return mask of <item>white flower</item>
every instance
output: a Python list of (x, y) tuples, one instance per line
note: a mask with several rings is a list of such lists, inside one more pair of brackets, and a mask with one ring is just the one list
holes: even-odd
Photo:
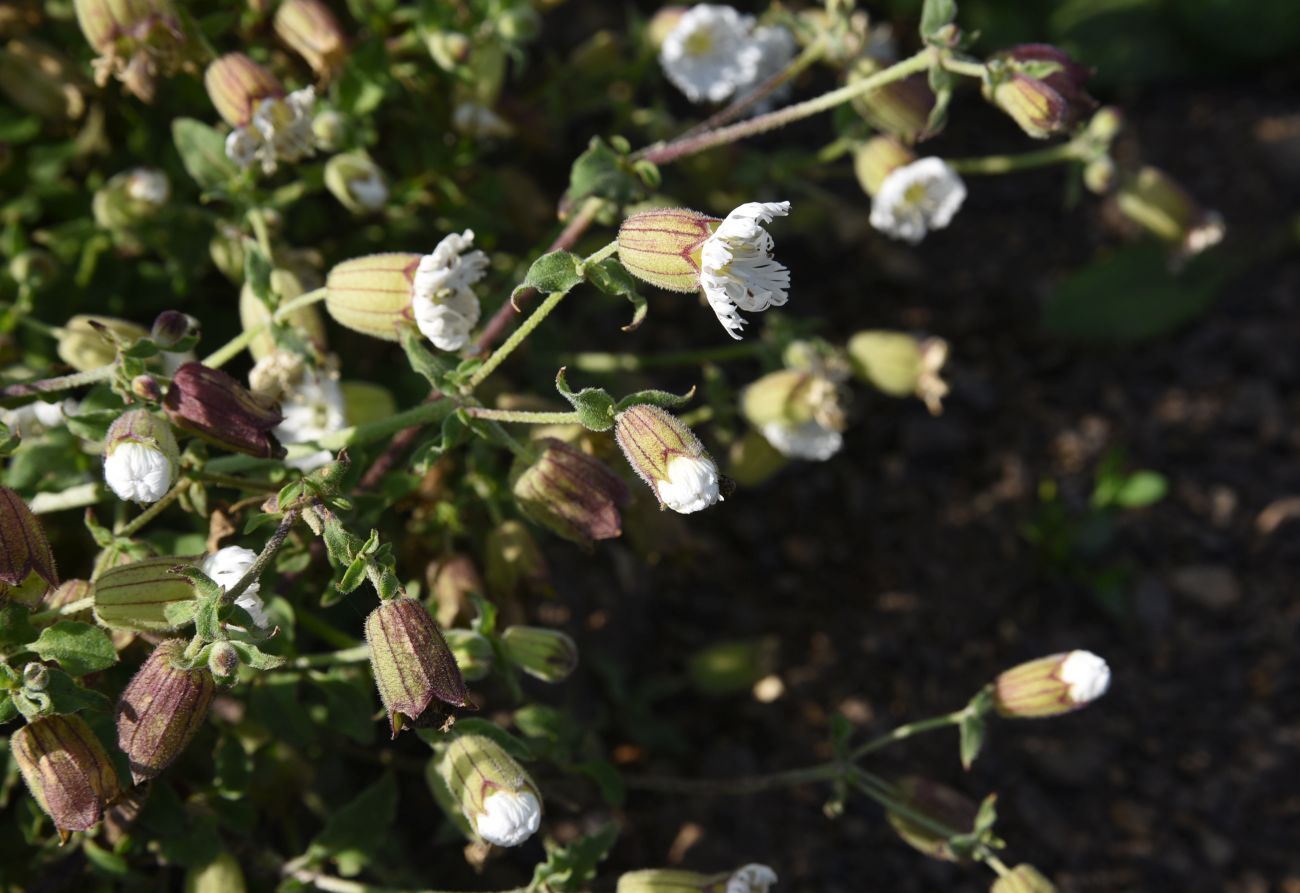
[[(224, 591), (229, 591), (253, 567), (258, 555), (250, 549), (229, 545), (204, 559), (200, 569)], [(244, 609), (259, 628), (269, 626), (270, 621), (259, 593), (260, 581), (253, 581), (245, 591), (235, 598), (234, 604)]]
[[(757, 62), (749, 78), (737, 84), (736, 95), (742, 95), (753, 90), (786, 67), (794, 57), (797, 47), (797, 43), (791, 31), (783, 26), (757, 27), (750, 37), (751, 45), (758, 50)], [(773, 102), (789, 92), (788, 82), (751, 107), (749, 113), (758, 113), (771, 108)]]
[(773, 240), (762, 225), (774, 217), (788, 215), (790, 202), (769, 203), (749, 202), (734, 209), (703, 244), (701, 254), (701, 286), (710, 305), (727, 332), (738, 341), (745, 320), (740, 317), (738, 309), (755, 312), (786, 304), (790, 278), (788, 269), (772, 259)]
[(731, 875), (726, 884), (725, 893), (768, 893), (770, 887), (777, 883), (778, 878), (774, 871), (767, 866), (755, 863), (743, 866)]
[(145, 504), (157, 502), (171, 487), (176, 470), (173, 462), (162, 450), (145, 443), (128, 441), (117, 444), (104, 460), (104, 472), (106, 483), (120, 499)]
[(61, 403), (52, 403), (38, 400), (13, 409), (0, 408), (0, 421), (22, 437), (29, 437), (51, 428), (57, 427), (63, 423), (65, 415), (71, 414), (76, 407), (75, 401), (67, 400)]
[(261, 141), (256, 134), (243, 127), (233, 129), (226, 139), (225, 146), (226, 155), (242, 169), (250, 167), (257, 159), (261, 145)]
[(541, 816), (541, 806), (535, 795), (528, 791), (513, 792), (506, 790), (498, 790), (485, 798), (482, 808), (483, 812), (476, 817), (475, 826), (478, 835), (490, 843), (506, 847), (517, 846), (533, 835), (539, 828)]
[(669, 460), (666, 471), (667, 477), (656, 481), (657, 494), (664, 505), (677, 512), (684, 514), (695, 513), (721, 500), (719, 471), (713, 461), (706, 456), (678, 455)]
[(1086, 704), (1100, 697), (1107, 691), (1110, 681), (1110, 670), (1105, 660), (1094, 653), (1082, 650), (1076, 650), (1067, 655), (1060, 668), (1060, 678), (1069, 688), (1068, 695), (1073, 704)]
[(388, 201), (389, 191), (382, 174), (376, 169), (371, 169), (367, 175), (349, 180), (347, 184), (348, 191), (351, 195), (362, 208), (372, 211), (378, 210), (384, 207)]
[(308, 87), (293, 92), (282, 98), (273, 96), (261, 99), (247, 126), (235, 128), (227, 138), (225, 147), (227, 156), (245, 169), (255, 161), (260, 161), (263, 171), (268, 174), (274, 172), (279, 161), (293, 162), (314, 154), (316, 148), (313, 128), (314, 88)]
[(893, 237), (915, 244), (920, 242), (929, 230), (946, 228), (966, 197), (966, 188), (960, 176), (942, 158), (926, 157), (895, 169), (886, 176), (874, 198), (870, 219), (872, 226)]
[(761, 427), (762, 436), (779, 452), (786, 457), (815, 461), (826, 461), (843, 447), (843, 435), (838, 431), (825, 426), (814, 420), (798, 424), (791, 424), (779, 422), (769, 422)]
[(664, 40), (658, 59), (668, 79), (693, 102), (720, 102), (732, 96), (742, 84), (753, 84), (764, 50), (750, 38), (755, 20), (726, 5), (700, 4), (685, 13)]
[(457, 351), (468, 343), (470, 332), (479, 319), (481, 310), (479, 300), (470, 287), (483, 277), (489, 258), (481, 251), (472, 249), (474, 232), (467, 230), (459, 235), (453, 233), (445, 237), (432, 253), (421, 258), (412, 285), (412, 309), (418, 328), (440, 350)]
[[(291, 390), (281, 398), (282, 421), (274, 430), (275, 436), (284, 444), (314, 443), (324, 436), (342, 429), (346, 425), (344, 396), (339, 381), (320, 370), (304, 370), (301, 378)], [(333, 453), (328, 450), (320, 450), (307, 456), (286, 459), (285, 464), (303, 471), (311, 471), (333, 461)]]
[(170, 197), (170, 184), (166, 174), (157, 169), (141, 167), (131, 171), (127, 180), (126, 189), (127, 195), (134, 200), (158, 207), (164, 205)]
[(477, 138), (490, 138), (510, 136), (513, 132), (512, 126), (491, 108), (475, 102), (465, 101), (458, 103), (453, 112), (452, 119), (453, 126), (458, 132)]

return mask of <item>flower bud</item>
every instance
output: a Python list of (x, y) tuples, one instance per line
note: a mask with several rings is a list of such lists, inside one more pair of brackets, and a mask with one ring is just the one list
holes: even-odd
[(1200, 253), (1221, 241), (1226, 230), (1222, 217), (1216, 212), (1203, 209), (1190, 194), (1164, 172), (1146, 165), (1133, 175), (1125, 177), (1115, 198), (1118, 209), (1127, 218), (1175, 248), (1180, 255), (1191, 256)]
[(200, 330), (199, 321), (193, 317), (179, 311), (165, 310), (155, 318), (151, 331), (151, 338), (161, 350), (171, 350), (189, 339), (198, 337)]
[(468, 61), (473, 48), (469, 37), (459, 32), (444, 30), (430, 30), (425, 39), (426, 48), (434, 62), (447, 73), (454, 73)]
[(515, 520), (507, 520), (495, 527), (489, 534), (486, 545), (485, 577), (489, 591), (495, 599), (508, 600), (520, 594), (521, 590), (536, 592), (546, 592), (551, 590), (549, 568), (541, 550), (525, 525)]
[(347, 328), (390, 341), (398, 341), (398, 328), (404, 322), (414, 320), (411, 307), (414, 276), (422, 256), (412, 253), (387, 253), (366, 256), (343, 262), (333, 267), (327, 276), (325, 305), (328, 312), (336, 321)]
[(472, 630), (461, 628), (450, 628), (445, 630), (444, 636), (465, 681), (475, 681), (487, 677), (495, 661), (495, 654), (491, 642), (481, 634)]
[(938, 414), (942, 409), (942, 400), (950, 389), (939, 375), (948, 355), (948, 343), (942, 339), (933, 337), (917, 337), (906, 333), (881, 330), (869, 330), (854, 334), (846, 345), (854, 375), (886, 394), (896, 397), (916, 396), (923, 400), (932, 414)]
[(169, 572), (174, 566), (196, 564), (196, 557), (165, 556), (140, 560), (104, 570), (93, 582), (94, 611), (96, 621), (110, 628), (150, 632), (169, 631), (177, 627), (166, 618), (165, 611), (167, 605), (192, 599), (194, 595), (192, 584), (186, 577)]
[(475, 594), (485, 597), (488, 590), (471, 558), (463, 554), (450, 554), (429, 564), (426, 570), (426, 582), (431, 595), (429, 606), (434, 612), (438, 623), (448, 630), (459, 621), (467, 622), (475, 615), (468, 595)]
[(1056, 893), (1056, 887), (1052, 882), (1031, 865), (1021, 864), (996, 880), (990, 889), (990, 893)]
[(344, 60), (347, 48), (345, 36), (336, 18), (327, 6), (319, 0), (284, 0), (276, 12), (273, 22), (274, 32), (284, 43), (304, 58), (318, 76), (327, 81), (336, 72)]
[(0, 604), (13, 600), (34, 605), (53, 587), (59, 584), (55, 560), (42, 525), (16, 491), (0, 485)]
[[(311, 304), (297, 308), (282, 318), (281, 322), (290, 326), (300, 335), (315, 346), (323, 350), (327, 342), (325, 325), (317, 307)], [(249, 284), (245, 283), (240, 292), (239, 313), (242, 330), (246, 332), (266, 326), (272, 318), (272, 312), (262, 300), (258, 298)], [(300, 296), (304, 290), (299, 278), (290, 270), (276, 269), (271, 274), (272, 286), (283, 303)], [(261, 361), (277, 350), (275, 339), (269, 328), (265, 328), (249, 342), (248, 351), (255, 361)]]
[(75, 65), (66, 57), (44, 44), (24, 38), (12, 39), (0, 49), (0, 92), (8, 96), (16, 106), (47, 121), (61, 123), (78, 119), (83, 115), (86, 105), (82, 79)]
[(61, 835), (69, 831), (87, 831), (100, 821), (107, 804), (121, 791), (117, 774), (107, 753), (86, 722), (77, 715), (53, 715), (39, 718), (15, 732), (10, 739), (10, 751), (34, 799), (53, 820)]
[(703, 245), (723, 221), (692, 210), (677, 208), (652, 210), (631, 215), (622, 222), (617, 239), (619, 260), (628, 271), (638, 278), (669, 291), (692, 292), (700, 289)]
[(764, 865), (754, 863), (743, 866), (735, 871), (712, 875), (673, 869), (650, 869), (624, 873), (619, 879), (615, 893), (767, 893), (777, 882), (777, 876), (772, 869)]
[(232, 127), (243, 127), (251, 121), (255, 110), (263, 99), (284, 97), (285, 93), (282, 83), (269, 71), (242, 53), (230, 53), (220, 57), (209, 65), (205, 73), (204, 80), (209, 97), (220, 116)]
[(262, 401), (221, 370), (209, 368), (198, 362), (187, 362), (176, 370), (164, 401), (164, 409), (175, 426), (220, 447), (261, 458), (282, 458), (285, 452), (271, 431), (284, 420), (275, 404)]
[(455, 707), (471, 706), (463, 678), (449, 647), (427, 609), (416, 599), (400, 597), (382, 602), (365, 620), (365, 634), (371, 649), (371, 663), (380, 697), (390, 718), (393, 738), (401, 730), (404, 718), (414, 725), (435, 724), (436, 701)]
[[(974, 828), (978, 811), (977, 805), (961, 794), (939, 783), (915, 776), (904, 779), (896, 788), (896, 799), (912, 812), (922, 815), (940, 827), (950, 829), (953, 835), (970, 833)], [(888, 812), (887, 819), (892, 828), (906, 843), (927, 856), (944, 861), (963, 861), (964, 857), (953, 850), (946, 835), (927, 825), (923, 825), (900, 813)]]
[(57, 346), (57, 352), (60, 359), (78, 371), (87, 371), (107, 365), (116, 359), (117, 351), (114, 339), (128, 346), (139, 340), (148, 336), (148, 331), (138, 324), (117, 318), (95, 315), (78, 315), (71, 318), (63, 327)]
[(742, 486), (751, 487), (758, 486), (770, 478), (788, 464), (787, 458), (780, 452), (758, 431), (750, 429), (731, 444), (729, 451), (728, 476)]
[(101, 227), (111, 231), (128, 230), (155, 216), (170, 198), (171, 186), (166, 174), (155, 168), (140, 167), (114, 175), (93, 195), (92, 210), (96, 223)]
[(343, 148), (347, 141), (347, 122), (343, 115), (332, 109), (325, 109), (315, 115), (312, 124), (312, 134), (318, 146), (328, 152), (335, 152)]
[(44, 692), (48, 686), (49, 680), (49, 670), (44, 664), (36, 662), (30, 662), (23, 668), (22, 679), (22, 685), (24, 689), (35, 692)]
[(93, 63), (96, 83), (102, 87), (111, 75), (121, 81), (131, 93), (147, 103), (152, 101), (156, 87), (156, 76), (160, 73), (170, 73), (180, 64), (185, 36), (171, 0), (73, 0), (79, 25), (88, 42), (100, 55)]
[(104, 447), (104, 475), (106, 483), (120, 499), (146, 505), (156, 502), (166, 494), (176, 480), (179, 466), (179, 448), (170, 426), (165, 420), (142, 408), (124, 413), (109, 428)]
[(715, 464), (693, 432), (677, 418), (661, 408), (650, 404), (637, 404), (619, 413), (615, 420), (616, 439), (632, 469), (651, 487), (661, 505), (686, 515), (701, 510), (723, 499), (721, 479)]
[(383, 172), (364, 152), (351, 152), (336, 155), (330, 158), (325, 167), (324, 178), (327, 189), (352, 213), (360, 215), (378, 211), (384, 208), (388, 201), (389, 191)]
[(576, 669), (578, 662), (578, 650), (575, 642), (567, 635), (559, 631), (538, 627), (510, 626), (501, 633), (501, 643), (507, 658), (529, 675), (546, 682), (557, 683), (563, 681)]
[(540, 793), (523, 768), (495, 741), (483, 735), (460, 734), (451, 739), (439, 761), (439, 772), (450, 793), (473, 830), (486, 842), (507, 847), (520, 845), (539, 829), (542, 808)]
[(792, 458), (825, 460), (842, 448), (845, 419), (841, 403), (839, 386), (827, 376), (791, 369), (766, 374), (747, 388), (742, 396), (742, 413), (782, 455)]
[[(985, 97), (1011, 116), (1027, 135), (1039, 139), (1070, 132), (1098, 105), (1085, 91), (1084, 84), (1092, 72), (1055, 47), (1044, 44), (1026, 44), (1011, 48), (997, 57), (1002, 63), (999, 74), (983, 87)], [(1046, 69), (1047, 73), (1039, 75), (1035, 69)]]
[(593, 541), (618, 537), (621, 533), (620, 509), (628, 499), (627, 487), (605, 464), (578, 449), (553, 438), (545, 438), (540, 443), (542, 454), (515, 479), (513, 491), (523, 513), (532, 520), (548, 528), (558, 535), (590, 549)]
[(134, 783), (155, 777), (181, 753), (201, 727), (216, 688), (212, 674), (206, 667), (188, 669), (178, 664), (187, 643), (180, 639), (170, 639), (159, 643), (123, 691), (117, 706), (116, 717), (119, 747), (128, 759)]
[(184, 893), (246, 893), (247, 889), (243, 873), (238, 862), (229, 851), (223, 850), (216, 858), (201, 867), (189, 867), (185, 875)]
[(916, 160), (916, 155), (896, 138), (887, 136), (875, 136), (854, 149), (854, 170), (860, 185), (869, 196), (875, 197), (890, 173)]
[(1118, 175), (1115, 163), (1109, 156), (1103, 156), (1090, 161), (1083, 167), (1083, 181), (1085, 186), (1090, 192), (1100, 195), (1107, 195), (1114, 189), (1118, 180)]
[(241, 663), (240, 656), (234, 647), (228, 642), (221, 641), (213, 644), (208, 655), (208, 670), (216, 680), (222, 682), (229, 682), (235, 678)]
[[(929, 118), (935, 103), (935, 97), (924, 74), (918, 74), (883, 86), (853, 99), (853, 107), (874, 128), (884, 134), (891, 135), (909, 145), (934, 135), (929, 131)], [(873, 60), (863, 57), (852, 70), (849, 76), (849, 83), (864, 79), (880, 70), (881, 66)]]
[(1089, 651), (1076, 650), (1030, 661), (1000, 674), (994, 684), (994, 706), (998, 713), (1008, 718), (1036, 718), (1057, 716), (1074, 711), (1101, 697), (1109, 687), (1110, 671), (1106, 661)]

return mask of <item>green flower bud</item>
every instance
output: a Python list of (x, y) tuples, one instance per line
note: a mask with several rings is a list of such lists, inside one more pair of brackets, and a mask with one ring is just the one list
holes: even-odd
[(456, 803), (473, 830), (487, 842), (506, 847), (519, 845), (533, 835), (539, 828), (542, 808), (540, 792), (522, 767), (493, 739), (478, 734), (458, 734), (448, 744), (438, 762), (439, 773)]
[(990, 889), (990, 893), (1057, 893), (1055, 885), (1031, 865), (1021, 864), (1012, 869), (1009, 873), (998, 878)]
[(661, 506), (684, 514), (696, 512), (722, 500), (722, 481), (716, 465), (693, 432), (677, 418), (661, 408), (650, 404), (637, 404), (619, 413), (615, 420), (616, 440), (634, 471), (650, 486)]
[(1083, 171), (1083, 181), (1086, 188), (1095, 194), (1102, 195), (1108, 194), (1114, 189), (1118, 179), (1117, 169), (1114, 161), (1108, 155), (1093, 159), (1085, 165)]
[(243, 874), (238, 862), (230, 852), (223, 850), (214, 860), (200, 867), (191, 867), (186, 871), (184, 893), (246, 893), (246, 886)]
[(120, 416), (108, 430), (104, 447), (104, 475), (106, 483), (120, 499), (148, 505), (157, 502), (168, 492), (176, 479), (179, 467), (179, 448), (170, 426), (165, 420), (146, 410), (131, 410)]
[(215, 642), (209, 650), (208, 661), (208, 670), (218, 682), (228, 683), (234, 680), (238, 672), (241, 662), (240, 656), (235, 648), (228, 642)]
[(1083, 118), (1094, 110), (1097, 104), (1085, 91), (1084, 85), (1091, 72), (1062, 51), (1047, 44), (1026, 44), (1014, 47), (997, 55), (993, 69), (995, 76), (982, 87), (985, 97), (1011, 116), (1026, 134), (1034, 138), (1043, 139), (1073, 130)]
[(465, 35), (456, 31), (437, 30), (428, 32), (425, 42), (427, 50), (435, 63), (443, 70), (450, 73), (454, 72), (468, 61), (472, 48), (471, 40)]
[(723, 221), (695, 211), (678, 208), (645, 211), (627, 217), (620, 227), (617, 239), (619, 260), (628, 271), (638, 278), (669, 291), (690, 292), (699, 291), (703, 245)]
[(328, 312), (338, 323), (348, 328), (385, 340), (397, 341), (399, 325), (413, 320), (412, 293), (415, 272), (422, 255), (410, 253), (386, 253), (366, 256), (343, 262), (333, 267), (327, 277), (325, 306)]
[(40, 718), (16, 731), (10, 740), (10, 751), (34, 799), (51, 818), (63, 837), (70, 831), (87, 831), (100, 821), (106, 805), (118, 795), (120, 786), (116, 772), (104, 748), (84, 720), (75, 715), (54, 715)]
[[(963, 795), (941, 784), (919, 777), (908, 777), (898, 785), (895, 792), (900, 803), (912, 812), (922, 815), (939, 826), (951, 829), (953, 835), (970, 833), (974, 827), (979, 807)], [(894, 831), (909, 845), (927, 856), (944, 861), (964, 861), (964, 857), (954, 851), (948, 841), (949, 837), (900, 813), (888, 812), (887, 819)]]
[(563, 681), (576, 669), (578, 662), (578, 649), (573, 640), (567, 635), (559, 631), (536, 627), (512, 626), (505, 629), (500, 638), (503, 649), (508, 659), (529, 675), (546, 682), (557, 683)]
[(49, 678), (49, 670), (45, 665), (37, 662), (29, 662), (23, 669), (22, 679), (23, 689), (34, 692), (44, 692), (48, 686)]
[(347, 141), (347, 122), (343, 115), (332, 109), (325, 109), (316, 114), (312, 122), (312, 133), (318, 146), (326, 152), (335, 152), (343, 148)]
[[(281, 321), (294, 329), (308, 341), (323, 350), (327, 342), (325, 325), (316, 305), (305, 305), (294, 310)], [(271, 321), (272, 311), (254, 293), (251, 285), (245, 283), (240, 292), (239, 312), (241, 327), (246, 332), (266, 326)], [(277, 269), (271, 273), (272, 287), (283, 303), (300, 296), (304, 290), (297, 276), (289, 270)], [(249, 352), (255, 361), (263, 359), (273, 353), (277, 348), (274, 336), (268, 328), (264, 328), (248, 345)]]
[(303, 57), (318, 76), (328, 81), (344, 62), (347, 50), (347, 42), (343, 31), (330, 9), (319, 0), (284, 0), (275, 14), (273, 25), (276, 35), (289, 47)]
[(326, 188), (352, 213), (362, 215), (382, 210), (386, 206), (389, 196), (389, 191), (383, 172), (364, 152), (351, 152), (335, 155), (326, 163), (324, 176)]
[(0, 605), (11, 599), (31, 605), (39, 602), (51, 588), (59, 584), (56, 565), (50, 545), (40, 522), (17, 492), (7, 487), (0, 486)]
[(490, 672), (495, 661), (495, 655), (491, 642), (478, 632), (461, 628), (450, 628), (445, 630), (444, 636), (463, 678), (467, 681), (476, 681), (486, 677)]
[(401, 597), (382, 602), (365, 620), (365, 635), (371, 649), (371, 663), (380, 697), (389, 715), (394, 739), (402, 727), (404, 719), (415, 725), (439, 724), (442, 712), (435, 701), (455, 707), (471, 705), (463, 678), (451, 651), (429, 611), (416, 599)]
[(284, 419), (276, 406), (257, 397), (224, 372), (196, 362), (189, 362), (180, 366), (174, 374), (163, 404), (164, 409), (173, 424), (183, 430), (225, 449), (261, 458), (282, 458), (284, 450), (271, 432)]
[(189, 669), (178, 664), (186, 645), (182, 639), (171, 639), (160, 642), (122, 692), (116, 711), (118, 745), (128, 759), (133, 779), (137, 783), (155, 777), (181, 753), (202, 725), (215, 690), (212, 673), (205, 667)]
[(917, 156), (897, 139), (890, 136), (876, 136), (857, 146), (853, 152), (854, 170), (861, 187), (870, 197), (875, 197), (886, 179), (891, 172), (915, 161)]
[(777, 876), (772, 869), (764, 865), (753, 863), (731, 872), (708, 874), (672, 869), (650, 869), (624, 873), (619, 879), (615, 893), (767, 893), (772, 886), (777, 883)]
[(553, 438), (545, 438), (539, 443), (542, 452), (535, 462), (519, 473), (513, 485), (513, 493), (526, 516), (562, 537), (590, 549), (593, 541), (618, 537), (621, 533), (620, 508), (627, 502), (627, 487), (604, 463), (571, 446)]
[(174, 557), (168, 556), (144, 559), (104, 570), (93, 582), (94, 614), (98, 622), (112, 629), (152, 632), (162, 632), (176, 629), (177, 625), (167, 620), (165, 613), (166, 605), (191, 600), (195, 596), (189, 578), (169, 572), (171, 568), (181, 565), (197, 565), (197, 556)]
[(115, 361), (117, 353), (116, 339), (126, 347), (149, 335), (148, 330), (134, 322), (100, 315), (77, 315), (67, 321), (58, 340), (57, 352), (60, 359), (78, 371), (87, 371), (107, 365)]
[[(919, 74), (888, 84), (855, 98), (852, 102), (854, 109), (874, 128), (884, 134), (891, 135), (909, 145), (934, 135), (929, 130), (929, 118), (935, 103), (935, 96), (928, 84), (926, 74)], [(863, 56), (850, 72), (848, 80), (853, 83), (875, 74), (882, 67), (874, 60)]]
[(1077, 650), (1030, 661), (1000, 674), (994, 684), (994, 706), (998, 713), (1008, 718), (1035, 718), (1050, 717), (1068, 713), (1087, 705), (1105, 693), (1109, 686), (1111, 674), (1107, 662), (1089, 651)]
[(1180, 256), (1190, 256), (1200, 253), (1221, 241), (1226, 231), (1223, 219), (1219, 213), (1202, 208), (1188, 192), (1165, 173), (1154, 167), (1146, 166), (1123, 180), (1115, 197), (1116, 206), (1124, 216), (1158, 238), (1174, 247)]
[(283, 85), (273, 74), (243, 53), (231, 53), (222, 56), (211, 63), (205, 72), (204, 81), (209, 97), (220, 116), (232, 127), (242, 127), (248, 124), (260, 101), (267, 98), (282, 98), (285, 94)]
[(941, 338), (918, 337), (905, 333), (880, 330), (870, 330), (854, 334), (848, 342), (847, 349), (854, 375), (884, 393), (896, 397), (915, 396), (923, 400), (932, 414), (941, 412), (943, 399), (950, 389), (939, 375), (948, 355), (948, 343)]

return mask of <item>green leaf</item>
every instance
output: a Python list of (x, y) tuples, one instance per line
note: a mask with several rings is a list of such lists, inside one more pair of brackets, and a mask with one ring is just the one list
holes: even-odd
[(238, 174), (238, 167), (225, 155), (225, 139), (217, 130), (197, 120), (186, 118), (173, 120), (172, 127), (173, 140), (186, 170), (199, 186), (205, 189), (212, 189), (223, 185)]
[(335, 668), (328, 672), (311, 674), (308, 678), (324, 697), (327, 727), (344, 735), (362, 745), (373, 744), (375, 737), (375, 688), (368, 675), (360, 675), (341, 668)]
[(44, 660), (54, 660), (71, 676), (80, 676), (107, 668), (117, 662), (118, 658), (110, 637), (102, 628), (88, 623), (68, 620), (58, 622), (42, 631), (38, 639), (28, 647)]
[(598, 137), (594, 137), (585, 151), (575, 160), (570, 172), (570, 184), (565, 196), (565, 204), (573, 208), (589, 197), (601, 197), (623, 206), (644, 196), (641, 178), (624, 156)]
[(960, 757), (963, 768), (969, 770), (982, 748), (986, 733), (987, 725), (984, 717), (971, 715), (964, 718), (959, 725), (960, 739)]
[(1168, 480), (1158, 472), (1147, 470), (1142, 470), (1129, 475), (1114, 495), (1112, 502), (1119, 507), (1131, 509), (1147, 507), (1162, 500), (1168, 491)]
[(633, 331), (641, 325), (645, 318), (648, 310), (648, 300), (637, 291), (637, 281), (615, 258), (607, 258), (599, 263), (585, 268), (586, 280), (606, 294), (626, 297), (633, 304), (634, 312), (632, 321), (621, 329), (626, 332)]
[(12, 720), (18, 716), (18, 711), (10, 693), (4, 691), (0, 691), (0, 726)]
[(693, 386), (685, 395), (675, 395), (670, 392), (654, 389), (643, 390), (627, 395), (618, 402), (614, 409), (615, 415), (631, 406), (639, 404), (650, 404), (666, 409), (679, 408), (690, 402), (695, 397), (695, 389)]
[(575, 393), (568, 386), (565, 368), (561, 368), (557, 374), (556, 383), (557, 390), (571, 404), (578, 414), (580, 423), (589, 430), (604, 431), (611, 429), (614, 425), (614, 416), (615, 404), (613, 398), (601, 388), (586, 388)]
[(257, 299), (270, 307), (272, 263), (255, 241), (246, 239), (244, 243), (245, 269), (244, 273), (246, 282)]
[(219, 611), (221, 603), (219, 598), (205, 597), (197, 600), (194, 619), (196, 635), (207, 641), (212, 641), (222, 638), (219, 617)]
[(566, 293), (584, 280), (580, 257), (566, 251), (555, 251), (538, 258), (530, 267), (523, 282), (512, 291), (511, 298), (512, 303), (520, 292), (527, 288), (532, 288), (543, 294)]
[(438, 390), (442, 390), (445, 379), (452, 367), (445, 358), (432, 352), (423, 336), (414, 325), (402, 325), (399, 330), (400, 340), (412, 369), (423, 377)]
[(958, 76), (945, 69), (935, 66), (928, 71), (928, 83), (935, 96), (935, 102), (931, 109), (922, 138), (928, 138), (937, 134), (944, 128), (947, 118), (947, 112), (954, 94)]
[(50, 701), (50, 712), (58, 714), (68, 714), (77, 713), (83, 710), (110, 710), (112, 705), (108, 697), (98, 692), (79, 686), (70, 675), (56, 668), (48, 668), (49, 678), (44, 693)]
[(920, 25), (920, 34), (923, 40), (928, 43), (936, 39), (940, 30), (955, 22), (957, 14), (957, 8), (955, 0), (925, 0), (922, 9)]
[(23, 645), (35, 639), (37, 635), (36, 630), (29, 621), (30, 612), (26, 607), (13, 602), (0, 604), (0, 646), (17, 645)]
[(231, 641), (231, 645), (239, 655), (242, 662), (253, 669), (262, 670), (269, 670), (278, 668), (286, 663), (286, 659), (280, 656), (268, 654), (250, 643)]
[(545, 889), (563, 893), (576, 893), (587, 888), (591, 880), (595, 877), (597, 865), (605, 858), (618, 836), (618, 826), (611, 823), (594, 833), (581, 838), (564, 847), (548, 846), (547, 861), (537, 866), (530, 889)]
[(215, 859), (224, 848), (214, 816), (206, 809), (198, 805), (192, 806), (182, 801), (169, 783), (161, 779), (152, 785), (137, 825), (133, 832), (145, 840), (157, 840), (159, 854), (168, 862), (185, 867), (197, 867), (206, 865)]
[(398, 798), (397, 785), (392, 773), (385, 773), (378, 782), (367, 788), (351, 802), (332, 812), (326, 826), (310, 845), (308, 852), (314, 856), (331, 858), (337, 863), (341, 876), (352, 877), (359, 873), (375, 858), (380, 847), (389, 836), (389, 828), (396, 817)]

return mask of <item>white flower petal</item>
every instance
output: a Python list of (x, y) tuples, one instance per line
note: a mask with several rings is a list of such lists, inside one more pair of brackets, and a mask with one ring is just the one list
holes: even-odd
[(787, 216), (790, 202), (768, 203), (751, 202), (734, 209), (705, 242), (701, 251), (701, 284), (708, 302), (729, 334), (738, 341), (745, 321), (738, 314), (738, 309), (755, 312), (787, 303), (790, 279), (789, 270), (772, 258), (773, 241), (762, 225), (777, 216)]
[[(318, 370), (304, 371), (302, 379), (281, 400), (282, 421), (274, 430), (276, 437), (284, 444), (313, 443), (326, 435), (342, 429), (346, 426), (344, 397), (339, 381)], [(303, 471), (311, 471), (333, 460), (333, 454), (326, 449), (307, 456), (284, 460), (285, 464)]]
[[(224, 591), (228, 591), (253, 567), (258, 554), (249, 549), (237, 546), (228, 546), (205, 558), (200, 569)], [(260, 589), (260, 581), (254, 581), (242, 595), (252, 594), (256, 595)]]
[(666, 470), (667, 478), (657, 482), (656, 490), (660, 499), (668, 508), (683, 514), (695, 513), (722, 500), (720, 489), (720, 479), (717, 467), (710, 458), (679, 455), (670, 460)]
[(475, 826), (477, 833), (485, 840), (499, 846), (511, 847), (521, 844), (535, 833), (540, 826), (541, 806), (535, 795), (528, 791), (514, 792), (499, 790), (486, 797), (483, 803), (483, 813), (477, 816)]
[(890, 236), (915, 244), (920, 242), (929, 230), (946, 228), (966, 198), (966, 188), (960, 176), (942, 158), (926, 157), (895, 169), (886, 176), (874, 198), (870, 219), (872, 226)]
[(730, 97), (741, 84), (753, 83), (762, 57), (763, 49), (750, 39), (754, 19), (728, 6), (700, 3), (685, 13), (665, 39), (660, 52), (660, 64), (669, 80), (693, 102), (720, 102)]
[(155, 206), (161, 206), (166, 203), (170, 195), (170, 184), (166, 174), (159, 170), (150, 168), (138, 168), (131, 171), (126, 184), (126, 192), (131, 199)]
[(1069, 697), (1074, 704), (1086, 704), (1102, 696), (1109, 687), (1111, 674), (1108, 665), (1104, 659), (1088, 651), (1077, 650), (1070, 653), (1062, 663), (1059, 678), (1069, 686)]
[(825, 461), (837, 453), (843, 447), (843, 436), (840, 432), (824, 426), (815, 421), (808, 421), (798, 425), (773, 422), (762, 425), (761, 432), (764, 438), (779, 452), (786, 457), (814, 461)]
[(145, 504), (157, 502), (171, 487), (176, 469), (173, 464), (161, 450), (143, 443), (135, 442), (123, 442), (116, 445), (104, 461), (104, 471), (106, 483), (120, 499)]
[(727, 882), (725, 893), (768, 893), (770, 887), (777, 883), (778, 878), (775, 872), (767, 866), (755, 863), (746, 865), (734, 872)]
[(382, 175), (377, 170), (373, 170), (365, 177), (353, 179), (347, 183), (348, 191), (358, 204), (367, 210), (374, 211), (383, 208), (387, 203), (389, 196), (389, 190)]

